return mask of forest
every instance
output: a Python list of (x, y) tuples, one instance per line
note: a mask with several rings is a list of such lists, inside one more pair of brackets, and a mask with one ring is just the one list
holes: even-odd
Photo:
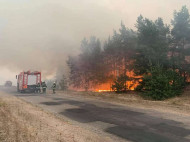
[(183, 92), (183, 90), (190, 80), (190, 15), (186, 6), (184, 6), (178, 11), (174, 11), (173, 18), (169, 25), (164, 23), (163, 19), (159, 17), (154, 21), (141, 15), (137, 19), (134, 29), (127, 28), (122, 22), (119, 30), (114, 30), (112, 37), (111, 35), (103, 44), (99, 39), (94, 36), (88, 38), (84, 38), (81, 43), (81, 51), (79, 55), (75, 56), (70, 56), (67, 62), (70, 70), (70, 75), (69, 79), (70, 85), (81, 90), (106, 91), (125, 92), (133, 90), (140, 92), (145, 96), (157, 100), (162, 100), (179, 95)]

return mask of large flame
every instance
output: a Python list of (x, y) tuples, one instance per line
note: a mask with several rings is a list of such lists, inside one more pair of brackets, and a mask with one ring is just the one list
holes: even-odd
[(134, 72), (132, 71), (128, 71), (127, 74), (128, 77), (132, 79), (133, 80), (127, 81), (127, 86), (129, 90), (135, 90), (135, 88), (139, 85), (139, 81), (141, 81), (142, 76), (136, 76)]
[[(130, 78), (132, 78), (128, 81), (126, 81), (126, 84), (127, 90), (135, 90), (135, 88), (139, 85), (139, 81), (140, 81), (142, 76), (135, 76), (135, 73), (132, 71), (127, 71), (126, 75)], [(98, 92), (109, 92), (113, 91), (112, 89), (113, 81), (109, 82), (111, 83), (105, 83), (101, 85), (97, 86), (96, 87), (95, 91)]]
[(111, 92), (112, 91), (111, 86), (112, 88), (112, 84), (110, 83), (104, 83), (104, 84), (96, 86), (96, 87), (95, 91), (98, 92)]

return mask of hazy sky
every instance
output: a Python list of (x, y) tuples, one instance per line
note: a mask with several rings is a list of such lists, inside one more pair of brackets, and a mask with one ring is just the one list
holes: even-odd
[(133, 28), (137, 18), (141, 13), (145, 17), (155, 20), (158, 17), (162, 17), (165, 22), (169, 24), (173, 16), (173, 10), (178, 10), (185, 4), (190, 10), (190, 0), (0, 0), (0, 84), (4, 83), (6, 79), (15, 82), (15, 74), (23, 70), (39, 70), (43, 72), (44, 77), (51, 78), (55, 73), (58, 68), (64, 71), (65, 61), (68, 55), (77, 54), (80, 47), (80, 42), (84, 37), (88, 37), (92, 35), (96, 36), (103, 41), (110, 35), (112, 35), (113, 29), (119, 30), (118, 29), (122, 20), (127, 27)]

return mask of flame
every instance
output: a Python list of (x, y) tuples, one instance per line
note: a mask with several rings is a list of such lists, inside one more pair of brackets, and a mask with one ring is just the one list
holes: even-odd
[[(133, 91), (139, 84), (139, 82), (143, 81), (142, 80), (142, 76), (136, 76), (134, 72), (135, 71), (127, 71), (126, 70), (123, 65), (121, 68), (118, 68), (113, 70), (108, 73), (108, 76), (110, 76), (110, 80), (107, 82), (100, 85), (98, 85), (94, 86), (90, 85), (92, 87), (88, 88), (88, 91), (99, 92), (110, 92), (114, 91), (112, 89), (112, 85), (114, 84), (114, 80), (121, 75), (122, 75), (126, 72), (126, 74), (129, 79), (129, 80), (126, 81), (126, 89), (129, 90)], [(73, 89), (79, 91), (84, 91), (84, 88), (78, 88), (76, 89), (77, 88)]]
[(142, 79), (141, 80), (142, 76), (136, 76), (134, 72), (135, 71), (129, 71), (128, 70), (127, 75), (129, 78), (133, 78), (133, 80), (131, 81), (127, 81), (128, 89), (131, 90), (135, 90), (135, 89), (139, 84), (139, 83)]
[[(134, 79), (132, 80), (126, 81), (126, 86), (128, 91), (129, 90), (134, 91), (137, 86), (139, 85), (139, 81), (141, 81), (142, 76), (136, 76), (134, 72), (132, 71), (127, 71), (127, 73), (126, 73), (128, 77)], [(111, 88), (113, 84), (113, 81), (110, 81), (112, 82), (101, 84), (103, 85), (96, 86), (95, 92), (109, 92), (113, 91)]]
[(110, 92), (113, 90), (111, 88), (112, 84), (110, 83), (105, 83), (100, 85), (99, 85), (95, 87), (95, 92)]
[(111, 92), (113, 90), (99, 90), (96, 92)]

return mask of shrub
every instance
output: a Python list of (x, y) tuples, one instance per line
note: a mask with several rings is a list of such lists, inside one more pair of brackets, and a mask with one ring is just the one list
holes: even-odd
[(170, 70), (165, 70), (161, 67), (157, 66), (158, 67), (152, 67), (150, 71), (149, 71), (147, 75), (144, 75), (141, 83), (139, 87), (138, 85), (138, 89), (142, 89), (141, 90), (145, 96), (148, 96), (155, 100), (162, 100), (179, 95), (184, 87), (184, 79), (176, 71)]
[(122, 92), (126, 91), (127, 87), (126, 89), (126, 82), (128, 78), (126, 75), (120, 75), (114, 82), (114, 84), (112, 86), (112, 90), (114, 90), (116, 92)]

